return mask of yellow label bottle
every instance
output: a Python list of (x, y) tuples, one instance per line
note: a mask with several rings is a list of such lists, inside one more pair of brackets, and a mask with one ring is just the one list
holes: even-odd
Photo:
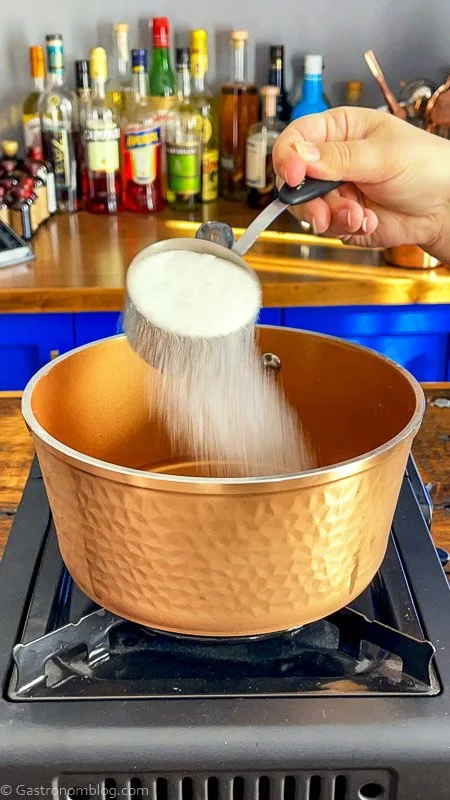
[(218, 99), (206, 88), (206, 77), (208, 66), (207, 33), (204, 29), (191, 30), (191, 72), (193, 80), (193, 90), (192, 101), (197, 107), (203, 119), (203, 141), (201, 191), (201, 199), (204, 203), (216, 200), (218, 195), (219, 146), (218, 135)]

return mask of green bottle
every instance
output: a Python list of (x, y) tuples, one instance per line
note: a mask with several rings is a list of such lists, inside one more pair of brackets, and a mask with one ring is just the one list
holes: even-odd
[(176, 95), (177, 88), (176, 79), (170, 63), (169, 40), (169, 23), (167, 18), (161, 17), (157, 17), (153, 19), (153, 59), (149, 75), (150, 79), (150, 92), (151, 96), (162, 97), (171, 97)]

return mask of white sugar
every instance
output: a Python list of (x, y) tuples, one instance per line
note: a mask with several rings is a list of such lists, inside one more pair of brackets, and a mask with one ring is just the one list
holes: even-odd
[(182, 336), (205, 337), (223, 336), (248, 324), (256, 318), (261, 302), (260, 284), (252, 273), (229, 261), (210, 254), (201, 254), (192, 251), (174, 250), (157, 253), (136, 264), (128, 281), (128, 291), (137, 309), (154, 325), (162, 329)]
[(194, 460), (199, 464), (197, 472), (209, 477), (250, 477), (298, 473), (313, 466), (311, 455), (295, 412), (287, 403), (277, 378), (263, 368), (255, 340), (255, 320), (260, 304), (260, 285), (252, 273), (224, 259), (189, 251), (172, 250), (156, 254), (135, 265), (127, 283), (128, 292), (135, 306), (159, 331), (152, 328), (152, 365), (161, 371), (162, 379), (156, 392), (155, 381), (151, 383), (150, 407), (157, 410), (161, 424), (167, 429), (175, 450), (183, 459)]

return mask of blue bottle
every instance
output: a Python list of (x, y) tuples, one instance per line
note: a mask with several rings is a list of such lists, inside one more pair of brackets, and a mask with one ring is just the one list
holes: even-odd
[(291, 121), (303, 116), (324, 111), (329, 107), (325, 101), (323, 95), (322, 75), (323, 67), (323, 60), (321, 55), (305, 55), (304, 77), (302, 93), (302, 97), (292, 110)]

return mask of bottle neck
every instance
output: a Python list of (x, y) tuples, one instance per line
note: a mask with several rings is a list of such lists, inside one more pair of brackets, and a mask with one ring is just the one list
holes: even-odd
[(280, 90), (280, 92), (284, 92), (284, 69), (282, 59), (278, 59), (271, 64), (269, 72), (269, 85), (277, 86)]
[(49, 71), (48, 76), (48, 86), (51, 88), (57, 86), (62, 86), (64, 82), (64, 70), (59, 70), (57, 71)]
[(233, 42), (232, 51), (232, 81), (238, 83), (247, 83), (247, 48), (245, 42), (239, 42), (237, 47)]
[(177, 92), (179, 100), (184, 100), (189, 98), (191, 94), (191, 85), (190, 72), (188, 67), (184, 67), (177, 69)]
[(147, 76), (146, 72), (137, 72), (139, 73), (132, 72), (132, 89), (134, 93), (139, 99), (147, 97), (148, 93), (147, 80)]
[(33, 83), (34, 91), (38, 93), (42, 93), (44, 90), (44, 78), (42, 77), (33, 77), (32, 79)]
[(94, 77), (92, 80), (92, 94), (93, 98), (105, 99), (106, 94), (105, 91), (106, 78)]
[(322, 98), (323, 93), (322, 74), (306, 74), (304, 78), (302, 94), (304, 100), (310, 101), (314, 101)]
[(170, 71), (169, 50), (167, 47), (154, 47), (153, 54), (153, 67), (161, 71)]
[(193, 90), (194, 94), (199, 94), (197, 95), (205, 94), (206, 91), (205, 74), (201, 75), (197, 75), (193, 77)]
[(125, 78), (129, 72), (129, 59), (128, 38), (128, 34), (125, 32), (118, 32), (116, 35), (115, 55), (116, 61), (116, 67), (118, 76)]

